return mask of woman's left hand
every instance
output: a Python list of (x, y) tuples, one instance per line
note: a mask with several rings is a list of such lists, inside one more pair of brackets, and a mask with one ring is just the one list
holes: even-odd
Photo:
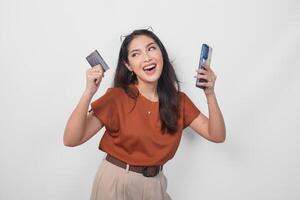
[(193, 77), (197, 78), (201, 78), (207, 80), (207, 82), (197, 82), (197, 85), (206, 87), (205, 88), (204, 91), (207, 97), (207, 95), (209, 95), (214, 94), (214, 90), (215, 82), (217, 78), (217, 77), (212, 70), (208, 65), (203, 65), (204, 69), (202, 68), (201, 68), (197, 70), (196, 69), (197, 75)]

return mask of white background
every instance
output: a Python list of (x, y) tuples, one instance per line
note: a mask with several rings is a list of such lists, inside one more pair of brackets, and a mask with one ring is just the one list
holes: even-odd
[(156, 0), (116, 1), (78, 1), (0, 0), (0, 78), (1, 95), (0, 184), (0, 199), (7, 200), (63, 200), (68, 199), (77, 200), (88, 199), (96, 170), (104, 155), (97, 147), (104, 130), (80, 147), (71, 148), (63, 146), (63, 132), (67, 119), (77, 104), (85, 87), (85, 71), (90, 67), (84, 58), (94, 49), (98, 49), (111, 68), (106, 74), (101, 86), (94, 98), (98, 98), (111, 86), (121, 43), (119, 37), (127, 34), (135, 29), (151, 25), (166, 47), (181, 82), (182, 89), (205, 114), (207, 114), (206, 100), (202, 90), (195, 87), (195, 70), (198, 66), (201, 44), (205, 42), (213, 47), (212, 68), (218, 76), (215, 88), (220, 106), (225, 117), (227, 132), (227, 139), (225, 143), (217, 144), (205, 140), (190, 129), (186, 129), (176, 156), (166, 164), (164, 170), (168, 180), (168, 192), (174, 200), (186, 199), (227, 200), (300, 200), (300, 155), (300, 113), (299, 99), (300, 73), (300, 4), (298, 0), (266, 1), (256, 0), (240, 1), (236, 0), (220, 1), (213, 0), (201, 1), (160, 1)]

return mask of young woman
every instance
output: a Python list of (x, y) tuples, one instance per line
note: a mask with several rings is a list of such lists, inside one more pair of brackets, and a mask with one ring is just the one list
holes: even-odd
[[(197, 70), (197, 77), (208, 80), (200, 85), (207, 87), (204, 91), (207, 99), (209, 114), (209, 119), (196, 107), (186, 94), (180, 91), (178, 80), (165, 48), (159, 39), (152, 31), (142, 29), (134, 31), (125, 38), (121, 46), (113, 87), (108, 89), (104, 95), (93, 102), (90, 101), (98, 89), (104, 76), (102, 67), (99, 65), (87, 70), (86, 75), (86, 88), (78, 104), (67, 122), (64, 134), (64, 144), (71, 147), (79, 145), (93, 137), (104, 125), (106, 130), (99, 144), (99, 149), (107, 153), (99, 168), (92, 187), (91, 200), (113, 200), (126, 199), (130, 200), (153, 199), (158, 200), (172, 198), (166, 193), (167, 181), (163, 171), (163, 166), (168, 160), (172, 159), (178, 147), (182, 134), (183, 129), (189, 126), (198, 134), (210, 141), (218, 143), (225, 141), (225, 124), (214, 91), (216, 76), (209, 66), (205, 66), (206, 70), (201, 69)], [(91, 112), (87, 112), (91, 103)]]

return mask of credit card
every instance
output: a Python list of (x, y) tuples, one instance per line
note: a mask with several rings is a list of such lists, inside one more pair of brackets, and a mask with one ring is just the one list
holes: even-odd
[(104, 72), (108, 70), (109, 68), (105, 61), (104, 60), (101, 56), (99, 52), (96, 50), (94, 51), (86, 57), (86, 58), (88, 62), (91, 66), (92, 67), (93, 67), (99, 64), (101, 65), (104, 71)]

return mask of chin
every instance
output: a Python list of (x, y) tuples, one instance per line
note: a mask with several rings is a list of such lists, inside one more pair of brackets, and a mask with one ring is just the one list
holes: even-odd
[(158, 82), (158, 81), (160, 77), (158, 76), (154, 76), (156, 77), (144, 77), (140, 80), (147, 83), (154, 83)]
[(155, 78), (157, 79), (145, 79), (144, 81), (148, 83), (154, 83), (158, 82), (159, 78)]

